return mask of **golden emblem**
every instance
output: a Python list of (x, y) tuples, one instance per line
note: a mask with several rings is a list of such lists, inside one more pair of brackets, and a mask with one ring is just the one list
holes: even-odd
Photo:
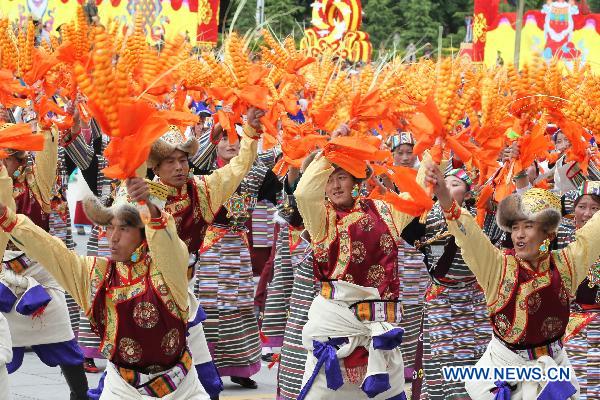
[(476, 44), (476, 42), (486, 42), (487, 20), (483, 13), (480, 13), (474, 16), (473, 27), (473, 40)]
[(204, 25), (209, 24), (212, 18), (213, 12), (213, 11), (208, 0), (199, 0), (198, 5), (198, 21), (200, 25)]

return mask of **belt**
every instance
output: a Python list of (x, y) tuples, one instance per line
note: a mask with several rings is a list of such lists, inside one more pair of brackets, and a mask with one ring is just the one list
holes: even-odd
[(193, 366), (192, 355), (187, 347), (180, 360), (170, 369), (159, 374), (148, 375), (137, 371), (125, 368), (119, 367), (118, 371), (120, 375), (127, 383), (135, 388), (140, 394), (153, 397), (160, 398), (175, 392), (190, 370)]
[(31, 261), (25, 254), (21, 254), (21, 255), (11, 260), (3, 261), (4, 267), (13, 271), (18, 274), (22, 274), (25, 270), (29, 268)]
[[(510, 348), (510, 344), (506, 344), (508, 348), (515, 353), (519, 355), (526, 360), (535, 360), (543, 356), (549, 356), (553, 358), (560, 353), (563, 348), (563, 343), (561, 339), (555, 341), (548, 344), (533, 347), (524, 349), (514, 349)], [(504, 343), (506, 343), (502, 339), (495, 336)]]
[(390, 301), (368, 300), (352, 304), (350, 308), (360, 321), (382, 322), (386, 322), (394, 324), (402, 322), (402, 305), (400, 301)]

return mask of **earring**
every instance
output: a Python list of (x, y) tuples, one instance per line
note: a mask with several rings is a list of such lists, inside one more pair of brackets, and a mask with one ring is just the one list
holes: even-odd
[(134, 263), (138, 262), (141, 258), (142, 253), (143, 249), (143, 245), (141, 246), (139, 246), (132, 254), (130, 258), (131, 262), (135, 262)]
[(351, 195), (353, 199), (357, 199), (359, 197), (360, 193), (360, 186), (357, 184), (356, 183), (353, 187), (351, 194)]
[(542, 243), (539, 248), (540, 253), (543, 255), (549, 252), (550, 244), (550, 239), (548, 238), (546, 238)]
[(19, 166), (13, 173), (13, 177), (16, 178), (17, 178), (22, 175), (24, 168), (23, 166)]

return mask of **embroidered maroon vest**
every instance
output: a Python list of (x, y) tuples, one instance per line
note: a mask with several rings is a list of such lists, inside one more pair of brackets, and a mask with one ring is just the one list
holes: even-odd
[(350, 211), (336, 210), (337, 222), (337, 235), (327, 247), (322, 244), (315, 244), (314, 273), (318, 280), (331, 280), (338, 279), (366, 287), (377, 287), (383, 299), (397, 299), (399, 295), (399, 281), (397, 264), (398, 258), (398, 251), (397, 242), (390, 230), (389, 224), (393, 224), (388, 206), (382, 203), (379, 209), (373, 200), (365, 199), (359, 201), (357, 207)]
[(186, 322), (182, 317), (159, 271), (147, 271), (151, 263), (150, 257), (146, 255), (142, 261), (128, 268), (137, 268), (141, 275), (129, 282), (118, 272), (116, 262), (109, 263), (105, 277), (99, 282), (92, 281), (92, 293), (93, 297), (91, 321), (92, 329), (101, 337), (100, 351), (115, 365), (145, 373), (156, 373), (173, 367), (180, 359), (186, 347)]
[(590, 287), (589, 283), (590, 281), (588, 277), (579, 285), (576, 296), (576, 302), (580, 305), (586, 310), (590, 311), (592, 310), (596, 311), (600, 311), (600, 286), (594, 285)]
[(32, 221), (36, 225), (48, 232), (50, 228), (49, 223), (49, 214), (43, 211), (42, 207), (27, 182), (22, 182), (14, 181), (14, 187), (13, 192), (15, 196), (16, 210), (17, 213), (27, 215)]
[(519, 264), (516, 276), (517, 281), (512, 284), (512, 291), (506, 296), (510, 296), (503, 307), (490, 314), (493, 328), (497, 335), (514, 349), (523, 349), (535, 347), (551, 343), (562, 338), (569, 320), (570, 308), (569, 296), (553, 257), (550, 257), (550, 270), (539, 275)]
[(192, 179), (189, 179), (186, 185), (186, 192), (173, 196), (168, 196), (165, 207), (165, 210), (173, 216), (176, 224), (178, 234), (187, 246), (190, 253), (197, 251), (202, 245), (208, 225), (206, 221), (204, 220), (196, 186), (196, 182)]

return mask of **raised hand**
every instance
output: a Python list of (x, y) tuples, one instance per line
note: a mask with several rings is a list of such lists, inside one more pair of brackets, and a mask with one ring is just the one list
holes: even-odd
[(267, 113), (263, 110), (259, 109), (255, 107), (249, 107), (247, 114), (247, 118), (248, 124), (249, 125), (258, 132), (262, 132), (262, 125), (260, 121), (260, 117), (261, 118)]
[(130, 178), (126, 180), (126, 185), (128, 194), (131, 199), (136, 202), (141, 203), (147, 203), (149, 198), (150, 193), (148, 184), (145, 180), (141, 178), (136, 177), (134, 178)]
[(445, 210), (449, 209), (452, 205), (453, 200), (445, 182), (444, 176), (440, 170), (438, 166), (430, 162), (428, 162), (426, 166), (426, 173), (425, 182), (431, 185), (434, 193), (443, 209)]
[(346, 124), (341, 124), (337, 129), (332, 132), (331, 137), (332, 139), (338, 137), (348, 136), (350, 133), (350, 129), (348, 125)]

